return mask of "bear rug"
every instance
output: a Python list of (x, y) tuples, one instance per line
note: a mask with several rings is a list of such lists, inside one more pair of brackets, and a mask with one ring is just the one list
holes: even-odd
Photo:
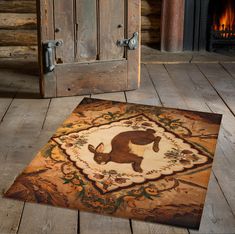
[(200, 224), (207, 189), (221, 121), (221, 115), (209, 113), (125, 103), (85, 98), (61, 126), (31, 162), (16, 179), (13, 184), (4, 195), (6, 197), (26, 201), (74, 209), (125, 218), (141, 220), (198, 229)]

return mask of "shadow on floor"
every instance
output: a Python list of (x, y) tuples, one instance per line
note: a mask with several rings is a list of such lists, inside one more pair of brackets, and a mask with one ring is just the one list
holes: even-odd
[(0, 63), (0, 69), (3, 70), (11, 71), (15, 73), (21, 74), (32, 75), (39, 75), (39, 68), (37, 60), (34, 58), (30, 60), (29, 59), (25, 60), (20, 59), (18, 60), (6, 60), (8, 59), (2, 60), (1, 58)]
[(22, 99), (36, 99), (40, 98), (39, 85), (39, 73), (38, 64), (36, 60), (10, 60), (12, 61), (6, 60), (0, 60), (0, 97), (3, 98), (14, 98), (14, 97)]
[(10, 98), (25, 99), (40, 99), (41, 97), (40, 93), (36, 93), (24, 92), (19, 92), (21, 91), (17, 92), (14, 91), (10, 92), (6, 92), (1, 90), (1, 86), (0, 89), (0, 98)]

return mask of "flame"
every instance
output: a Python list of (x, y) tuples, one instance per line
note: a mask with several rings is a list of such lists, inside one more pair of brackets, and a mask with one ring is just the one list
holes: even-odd
[(217, 20), (216, 22), (216, 15), (214, 15), (214, 22), (213, 26), (214, 30), (220, 30), (218, 31), (229, 30), (234, 30), (235, 18), (235, 10), (232, 3), (233, 0), (229, 0), (227, 6), (225, 10), (221, 15), (219, 19), (219, 25)]

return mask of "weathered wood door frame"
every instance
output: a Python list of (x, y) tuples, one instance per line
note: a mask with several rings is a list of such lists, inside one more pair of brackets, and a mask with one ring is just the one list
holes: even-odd
[[(56, 87), (57, 81), (57, 76), (54, 71), (46, 74), (45, 75), (43, 70), (42, 47), (42, 43), (49, 40), (54, 40), (55, 36), (55, 31), (53, 15), (53, 4), (57, 1), (53, 0), (37, 0), (37, 8), (38, 30), (38, 40), (39, 54), (40, 76), (40, 90), (42, 97), (54, 97), (58, 96)], [(127, 56), (126, 65), (128, 70), (126, 86), (122, 89), (129, 90), (135, 89), (139, 87), (140, 77), (140, 36), (139, 37), (139, 48), (130, 52), (126, 50)], [(133, 36), (133, 32), (139, 32), (139, 36), (140, 35), (141, 5), (141, 0), (126, 0), (125, 4), (127, 4), (127, 16), (128, 18), (126, 28), (126, 36), (129, 38)], [(132, 79), (132, 77), (138, 77), (138, 79)], [(83, 94), (89, 94), (87, 93), (80, 93)], [(118, 91), (117, 89), (113, 91)], [(100, 0), (96, 0), (97, 2)], [(74, 0), (67, 0), (72, 1)]]

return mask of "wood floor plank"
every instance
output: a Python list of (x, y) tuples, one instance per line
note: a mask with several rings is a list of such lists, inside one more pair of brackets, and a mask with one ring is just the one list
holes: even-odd
[[(234, 144), (235, 126), (235, 119), (233, 115), (207, 80), (194, 65), (187, 65), (182, 68), (186, 74), (188, 75), (184, 77), (189, 81), (183, 81), (189, 83), (192, 87), (192, 89), (195, 89), (198, 96), (193, 96), (192, 99), (200, 100), (205, 103), (208, 108), (204, 107), (203, 111), (210, 111), (223, 114), (222, 123), (217, 147), (220, 152), (219, 159), (215, 158), (213, 169), (215, 173), (218, 178), (219, 183), (228, 200), (230, 206), (234, 215), (235, 211), (235, 172), (233, 169), (235, 166), (235, 156), (234, 158), (235, 150)], [(233, 168), (229, 170), (229, 168)]]
[(210, 180), (207, 197), (205, 203), (205, 207), (203, 213), (201, 222), (200, 229), (199, 231), (194, 230), (190, 230), (190, 234), (195, 234), (216, 233), (223, 234), (234, 233), (235, 227), (234, 217), (232, 213), (230, 212), (229, 211), (229, 207), (224, 198), (221, 190), (213, 174), (212, 173)]
[[(192, 78), (192, 75), (197, 76), (194, 74), (200, 75), (200, 70), (192, 70), (190, 74), (189, 70), (196, 67), (190, 64), (185, 65), (166, 65), (167, 70), (165, 70), (163, 66), (159, 65), (154, 67), (150, 65), (147, 66), (155, 86), (159, 93), (162, 88), (166, 86), (166, 79), (171, 83), (175, 84), (170, 86), (171, 87), (170, 94), (174, 93), (183, 99), (180, 103), (174, 101), (176, 100), (167, 98), (167, 94), (163, 95), (159, 94), (162, 100), (167, 106), (173, 107), (177, 107), (204, 111), (211, 111), (206, 101), (204, 96), (200, 93), (200, 87), (195, 86), (194, 83), (190, 82), (190, 78)], [(200, 233), (206, 233), (210, 232), (221, 233), (228, 233), (232, 231), (234, 227), (235, 223), (234, 217), (232, 212), (224, 196), (224, 195), (217, 182), (212, 175), (212, 179), (210, 182), (207, 195), (207, 201), (210, 201), (210, 206), (205, 206), (202, 219), (203, 221), (200, 227)], [(164, 74), (164, 79), (158, 78)], [(212, 214), (211, 207), (212, 207), (214, 216)], [(201, 78), (205, 79), (202, 75), (201, 73)], [(215, 197), (214, 191), (217, 191)], [(230, 218), (221, 218), (225, 216)], [(182, 107), (182, 103), (186, 105)], [(206, 85), (210, 87), (209, 83)], [(164, 82), (162, 83), (162, 79)]]
[(60, 208), (42, 205), (38, 205), (27, 203), (25, 207), (20, 225), (18, 233), (21, 234), (29, 234), (33, 233), (38, 234), (44, 233), (57, 234), (77, 234), (77, 218), (78, 212), (73, 210), (67, 210), (63, 208)]
[(32, 158), (30, 150), (41, 130), (45, 115), (47, 111), (49, 100), (41, 100), (37, 99), (33, 100), (27, 99), (14, 99), (13, 103), (6, 114), (4, 119), (0, 126), (0, 136), (1, 142), (0, 149), (4, 154), (2, 160), (5, 160), (6, 162), (17, 163), (25, 164), (29, 162)]
[(235, 87), (235, 81), (223, 68), (220, 64), (199, 64), (197, 65), (201, 71), (209, 81), (214, 88), (219, 94), (224, 101), (229, 107), (233, 113), (234, 115), (235, 113), (235, 91), (234, 93)]
[[(56, 131), (56, 130), (62, 123), (72, 112), (75, 109), (85, 96), (75, 96), (75, 97), (56, 98), (51, 100), (50, 108), (49, 109), (44, 123), (43, 130), (42, 132), (49, 131), (51, 135)], [(86, 96), (86, 97), (90, 97), (88, 96)]]
[[(201, 225), (200, 233), (234, 233), (235, 227), (234, 215), (235, 211), (235, 173), (233, 169), (235, 164), (235, 143), (234, 139), (235, 131), (235, 118), (225, 104), (224, 100), (232, 110), (234, 94), (231, 88), (227, 89), (227, 85), (233, 84), (234, 65), (225, 64), (223, 69), (214, 64), (206, 65), (200, 64), (200, 69), (208, 75), (208, 81), (194, 64), (166, 65), (167, 71), (163, 65), (151, 65), (143, 66), (141, 86), (140, 90), (125, 92), (128, 102), (175, 107), (206, 111), (211, 111), (224, 114), (217, 152), (213, 166), (214, 174), (211, 178)], [(31, 97), (37, 97), (38, 88), (36, 82), (30, 78), (26, 81), (24, 75), (16, 82), (1, 83), (0, 88), (0, 97), (0, 116), (5, 116), (0, 126), (0, 191), (5, 190), (14, 178), (33, 157), (35, 152), (42, 146), (66, 117), (78, 103), (80, 98), (53, 99), (50, 104), (46, 119), (44, 119), (50, 100), (40, 100), (24, 99)], [(22, 215), (24, 203), (7, 199), (0, 198), (0, 233), (24, 233), (77, 233), (77, 212), (75, 211), (33, 204), (26, 204)], [(80, 212), (80, 233), (131, 233), (128, 220), (113, 218)], [(164, 225), (152, 224), (132, 220), (133, 233), (188, 233), (187, 229), (180, 229)], [(125, 101), (125, 95), (121, 93), (93, 95), (92, 97), (120, 101)], [(17, 96), (10, 106), (9, 110), (6, 112), (13, 97), (18, 92)], [(218, 75), (212, 68), (217, 67)], [(20, 229), (17, 229), (22, 218)], [(194, 234), (199, 232), (189, 230)], [(150, 73), (152, 80), (148, 79)], [(43, 125), (43, 131), (39, 130)], [(152, 82), (156, 85), (154, 89)], [(228, 84), (219, 85), (224, 82)]]
[[(0, 110), (1, 114), (0, 133), (0, 171), (1, 175), (0, 182), (0, 188), (1, 194), (7, 189), (14, 179), (27, 163), (26, 161), (30, 159), (31, 155), (30, 154), (34, 140), (40, 128), (40, 118), (43, 121), (48, 105), (48, 100), (26, 100), (25, 97), (36, 97), (38, 92), (38, 83), (34, 76), (15, 72), (16, 71), (0, 68)], [(3, 199), (1, 195), (0, 200), (0, 233), (16, 233), (19, 225), (24, 204), (23, 202), (7, 199)]]
[[(49, 102), (48, 100), (30, 99), (31, 98), (36, 98), (39, 91), (37, 76), (32, 75), (17, 73), (16, 74), (14, 70), (0, 69), (1, 85), (0, 96), (0, 100), (4, 99), (5, 97), (10, 98), (15, 97), (14, 101), (12, 102), (10, 107), (4, 115), (0, 127), (0, 159), (6, 158), (6, 152), (11, 148), (11, 152), (15, 149), (21, 145), (21, 147), (26, 147), (26, 142), (28, 139), (32, 142), (32, 137), (24, 138), (24, 142), (18, 141), (18, 139), (22, 140), (21, 135), (27, 133), (29, 137), (30, 133), (36, 133), (32, 136), (36, 136), (41, 127), (39, 122), (43, 121)], [(19, 162), (23, 161), (21, 154), (21, 157), (17, 156)], [(13, 162), (17, 164), (17, 160)], [(30, 144), (28, 147), (32, 148)], [(23, 130), (24, 132), (20, 131)]]
[(14, 234), (17, 232), (21, 217), (22, 211), (24, 206), (23, 202), (7, 199), (3, 199), (2, 196), (3, 192), (6, 190), (17, 175), (23, 168), (24, 166), (21, 164), (3, 164), (2, 160), (0, 160), (1, 163), (0, 168), (0, 194), (1, 192), (0, 199), (0, 233), (5, 234)]
[(1, 121), (9, 107), (14, 97), (16, 92), (9, 92), (9, 90), (11, 86), (12, 85), (11, 80), (7, 79), (9, 75), (9, 72), (0, 70), (1, 75), (0, 78), (0, 121)]
[[(150, 105), (156, 105), (161, 106), (162, 104), (162, 100), (160, 100), (158, 95), (149, 76), (149, 72), (145, 65), (141, 65), (141, 84), (139, 89), (134, 91), (130, 91), (126, 92), (127, 102), (132, 103), (136, 103)], [(183, 234), (188, 233), (187, 229), (182, 228), (178, 228), (165, 225), (155, 224), (149, 223), (145, 223), (138, 221), (132, 220), (132, 224), (133, 234), (139, 234), (144, 233), (148, 234), (157, 233), (177, 233), (175, 234), (181, 233)]]
[(84, 212), (80, 212), (80, 234), (92, 234), (96, 233), (97, 234), (131, 234), (131, 229), (129, 224), (129, 220), (125, 219), (118, 218), (105, 216), (101, 215), (88, 213)]
[(9, 98), (1, 98), (0, 101), (0, 122), (4, 117), (13, 100), (13, 97)]
[(228, 73), (235, 79), (235, 63), (221, 63), (221, 64)]
[(150, 105), (161, 105), (161, 101), (160, 101), (155, 89), (154, 88), (152, 83), (150, 79), (149, 78), (148, 71), (144, 65), (142, 65), (141, 70), (141, 75), (140, 88), (136, 90), (126, 92), (127, 101), (131, 103), (136, 103)]
[[(31, 83), (32, 79), (35, 77), (31, 76), (26, 76), (26, 80), (24, 76), (26, 75), (13, 73), (13, 72), (6, 69), (0, 68), (0, 121), (1, 121), (9, 107), (13, 99), (16, 95), (17, 93), (22, 92), (22, 88), (24, 91), (27, 86), (32, 88)], [(26, 85), (25, 81), (27, 80), (29, 81)]]
[(124, 92), (116, 92), (114, 93), (107, 93), (101, 94), (91, 95), (92, 99), (93, 98), (108, 100), (117, 101), (124, 102), (126, 101)]
[[(0, 144), (1, 158), (0, 171), (3, 178), (0, 183), (1, 193), (8, 188), (18, 174), (31, 159), (30, 150), (31, 152), (31, 146), (34, 142), (35, 138), (40, 130), (40, 124), (42, 125), (48, 104), (48, 100), (31, 100), (15, 99), (7, 112), (3, 121), (0, 126)], [(19, 224), (24, 203), (7, 199), (0, 198), (0, 233), (16, 233)]]
[[(21, 223), (19, 229), (19, 234), (29, 233), (47, 233), (62, 234), (64, 233), (69, 234), (73, 234), (77, 233), (78, 217), (78, 211), (49, 206), (34, 204), (26, 203), (22, 217)], [(59, 98), (51, 100), (50, 107), (47, 113), (43, 127), (37, 142), (39, 146), (45, 144), (49, 138), (56, 130), (69, 115), (73, 110), (80, 102), (84, 97), (79, 97)], [(37, 212), (34, 211), (37, 210)]]
[(150, 234), (160, 233), (169, 234), (187, 234), (189, 233), (187, 229), (174, 227), (172, 226), (162, 225), (160, 224), (148, 223), (140, 221), (134, 221), (133, 223), (132, 221), (133, 233), (136, 234), (141, 234), (145, 233)]

